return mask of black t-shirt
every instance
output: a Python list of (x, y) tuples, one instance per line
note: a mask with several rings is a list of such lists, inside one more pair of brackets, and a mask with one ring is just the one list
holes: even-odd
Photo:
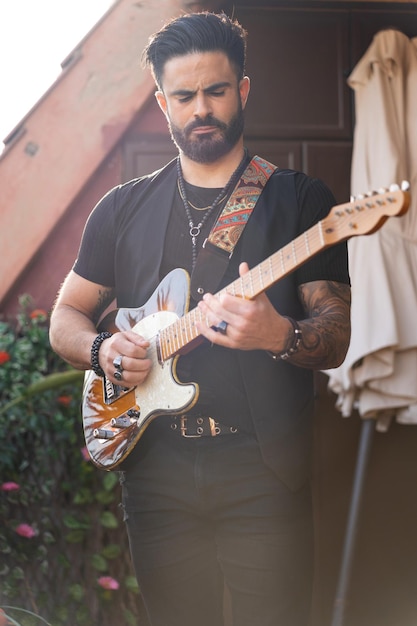
[[(199, 386), (199, 396), (197, 404), (192, 409), (191, 413), (212, 416), (222, 423), (238, 426), (242, 430), (249, 432), (253, 430), (247, 399), (238, 365), (237, 352), (204, 342), (201, 346), (180, 358), (177, 364), (177, 376), (183, 382), (197, 382)], [(160, 273), (161, 280), (173, 269), (181, 267), (187, 270), (191, 276), (192, 268), (192, 244), (189, 225), (183, 202), (177, 187), (168, 224)], [(205, 216), (205, 211), (198, 211), (193, 207), (209, 207), (222, 190), (216, 188), (204, 189), (185, 183), (187, 198), (191, 203), (190, 209), (193, 225), (198, 225)], [(225, 197), (219, 207), (206, 218), (196, 242), (198, 249), (208, 236), (227, 199)], [(235, 277), (228, 272), (223, 282), (231, 283)], [(197, 305), (191, 298), (190, 309)]]

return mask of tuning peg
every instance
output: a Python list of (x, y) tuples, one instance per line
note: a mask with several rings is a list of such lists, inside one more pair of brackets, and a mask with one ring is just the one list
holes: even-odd
[(389, 191), (392, 192), (398, 191), (400, 190), (400, 186), (397, 184), (391, 184), (389, 188)]
[(388, 188), (384, 187), (382, 187), (378, 189), (378, 193), (380, 194), (384, 194), (385, 193), (388, 191)]
[(401, 190), (404, 191), (408, 191), (410, 189), (410, 185), (409, 181), (403, 180), (401, 183)]

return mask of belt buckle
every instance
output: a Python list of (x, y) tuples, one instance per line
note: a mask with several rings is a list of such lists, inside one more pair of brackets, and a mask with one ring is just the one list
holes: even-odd
[[(192, 434), (188, 434), (187, 429), (187, 415), (180, 415), (180, 427), (181, 435), (186, 438), (201, 438), (204, 434), (204, 430), (202, 425), (201, 428), (201, 433)], [(214, 437), (220, 434), (221, 430), (218, 424), (218, 422), (211, 417), (208, 417), (209, 423), (210, 432), (210, 436)], [(197, 421), (198, 424), (198, 418)]]
[(181, 435), (186, 438), (199, 438), (203, 435), (199, 434), (195, 434), (191, 435), (187, 433), (187, 415), (181, 415), (180, 418), (180, 427)]

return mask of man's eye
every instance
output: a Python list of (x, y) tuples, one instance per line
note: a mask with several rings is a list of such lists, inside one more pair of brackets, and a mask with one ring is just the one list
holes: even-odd
[(211, 95), (217, 97), (223, 96), (225, 92), (226, 91), (223, 90), (219, 91), (215, 91), (211, 92)]
[(183, 96), (179, 97), (178, 101), (181, 103), (184, 103), (190, 101), (192, 97), (191, 95), (187, 96)]

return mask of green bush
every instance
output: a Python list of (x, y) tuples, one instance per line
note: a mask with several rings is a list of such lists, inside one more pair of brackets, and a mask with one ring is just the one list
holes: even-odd
[(48, 336), (48, 314), (41, 310), (31, 310), (30, 299), (25, 297), (21, 299), (22, 310), (13, 321), (0, 321), (0, 606), (17, 606), (24, 612), (15, 618), (9, 608), (8, 612), (21, 626), (30, 626), (40, 623), (30, 613), (40, 616), (55, 626), (132, 625), (137, 623), (141, 611), (137, 586), (131, 568), (125, 529), (118, 504), (120, 500), (117, 474), (99, 471), (89, 460), (84, 445), (80, 407), (83, 375), (65, 364), (50, 348)]

